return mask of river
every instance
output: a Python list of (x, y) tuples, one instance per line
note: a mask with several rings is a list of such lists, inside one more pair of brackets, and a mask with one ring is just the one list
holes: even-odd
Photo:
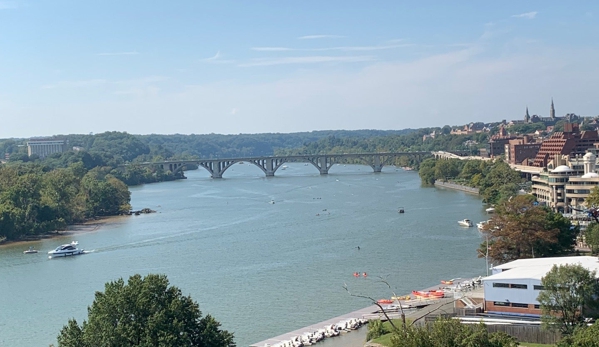
[[(375, 280), (378, 275), (386, 278), (398, 295), (433, 285), (444, 279), (475, 276), (485, 273), (485, 261), (476, 257), (476, 249), (481, 240), (477, 229), (458, 227), (457, 220), (468, 218), (476, 222), (488, 218), (478, 197), (455, 191), (421, 187), (418, 173), (389, 167), (375, 175), (369, 166), (335, 164), (328, 175), (321, 176), (314, 167), (291, 162), (274, 177), (266, 178), (256, 166), (238, 163), (228, 170), (223, 179), (211, 179), (204, 169), (186, 172), (189, 179), (131, 187), (133, 209), (148, 207), (158, 211), (153, 214), (120, 218), (95, 231), (67, 237), (0, 247), (0, 346), (49, 346), (69, 318), (85, 319), (95, 291), (102, 291), (106, 282), (136, 274), (161, 273), (167, 275), (171, 283), (198, 302), (203, 313), (213, 315), (226, 329), (235, 333), (237, 345), (244, 346), (370, 305), (367, 300), (349, 296), (343, 288), (345, 283), (352, 292), (379, 298), (391, 296), (389, 288)], [(48, 259), (46, 252), (75, 237), (90, 254), (70, 258)], [(31, 255), (22, 253), (30, 244), (42, 252)], [(354, 278), (353, 272), (366, 272), (368, 277)], [(398, 207), (404, 207), (406, 213), (398, 214)]]

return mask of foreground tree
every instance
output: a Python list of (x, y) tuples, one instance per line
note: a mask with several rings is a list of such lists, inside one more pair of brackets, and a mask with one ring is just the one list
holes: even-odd
[[(563, 255), (571, 252), (574, 246), (577, 231), (566, 218), (544, 207), (535, 205), (534, 197), (529, 195), (519, 195), (505, 201), (496, 207), (496, 213), (482, 231), (486, 234), (488, 242), (489, 256), (494, 262), (503, 263), (517, 259)], [(479, 255), (485, 255), (487, 251), (487, 240), (478, 249)]]
[(585, 243), (590, 247), (591, 251), (592, 254), (596, 254), (599, 253), (599, 223), (593, 222), (587, 227), (584, 234), (585, 238)]
[(598, 306), (598, 302), (596, 298), (599, 293), (599, 287), (596, 278), (596, 271), (592, 272), (580, 265), (571, 265), (553, 266), (551, 270), (543, 277), (541, 282), (544, 288), (539, 295), (537, 300), (539, 301), (542, 313), (542, 320), (545, 326), (551, 329), (560, 330), (563, 334), (567, 335), (572, 333), (576, 327), (583, 326), (585, 315), (590, 312)]
[(576, 328), (572, 335), (566, 336), (558, 342), (558, 347), (599, 347), (599, 323), (595, 323), (589, 327), (583, 326)]
[(126, 284), (123, 279), (105, 284), (105, 292), (96, 292), (94, 301), (88, 309), (88, 319), (80, 326), (75, 319), (71, 319), (62, 329), (57, 338), (60, 347), (122, 346), (165, 346), (234, 347), (233, 334), (220, 329), (220, 323), (209, 315), (203, 317), (198, 305), (189, 297), (183, 296), (180, 289), (170, 286), (166, 276), (150, 274), (143, 278), (139, 275), (131, 276)]
[(432, 326), (418, 327), (412, 325), (402, 328), (391, 336), (391, 347), (446, 347), (450, 346), (457, 347), (468, 347), (472, 346), (483, 347), (514, 347), (518, 346), (516, 339), (502, 332), (489, 333), (484, 324), (472, 325), (465, 325), (456, 320), (447, 318), (435, 321)]

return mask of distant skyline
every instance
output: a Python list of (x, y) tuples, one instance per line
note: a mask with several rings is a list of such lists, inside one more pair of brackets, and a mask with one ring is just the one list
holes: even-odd
[(369, 129), (391, 130), (519, 119), (523, 119), (527, 106), (531, 115), (548, 116), (552, 97), (558, 117), (570, 112), (585, 116), (599, 116), (599, 71), (596, 67), (599, 60), (599, 3), (551, 1), (452, 2), (440, 1), (284, 1), (129, 1), (0, 0), (0, 138), (48, 136), (58, 134), (123, 131), (135, 134), (191, 134), (220, 133), (224, 134)]

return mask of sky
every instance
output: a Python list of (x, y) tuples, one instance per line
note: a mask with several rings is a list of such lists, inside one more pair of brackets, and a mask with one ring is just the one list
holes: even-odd
[(153, 0), (0, 0), (0, 138), (21, 138), (62, 134), (125, 131), (135, 134), (282, 133), (319, 130), (400, 129), (522, 119), (528, 106), (531, 115), (548, 116), (552, 97), (558, 117), (570, 112), (585, 116), (599, 116), (599, 1), (403, 1), (305, 0), (301, 1)]

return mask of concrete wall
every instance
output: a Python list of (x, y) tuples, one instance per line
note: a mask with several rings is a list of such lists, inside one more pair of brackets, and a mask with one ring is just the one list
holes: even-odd
[(477, 195), (479, 194), (479, 189), (477, 188), (470, 187), (452, 183), (439, 181), (438, 180), (433, 184), (437, 187), (440, 187), (458, 190)]

